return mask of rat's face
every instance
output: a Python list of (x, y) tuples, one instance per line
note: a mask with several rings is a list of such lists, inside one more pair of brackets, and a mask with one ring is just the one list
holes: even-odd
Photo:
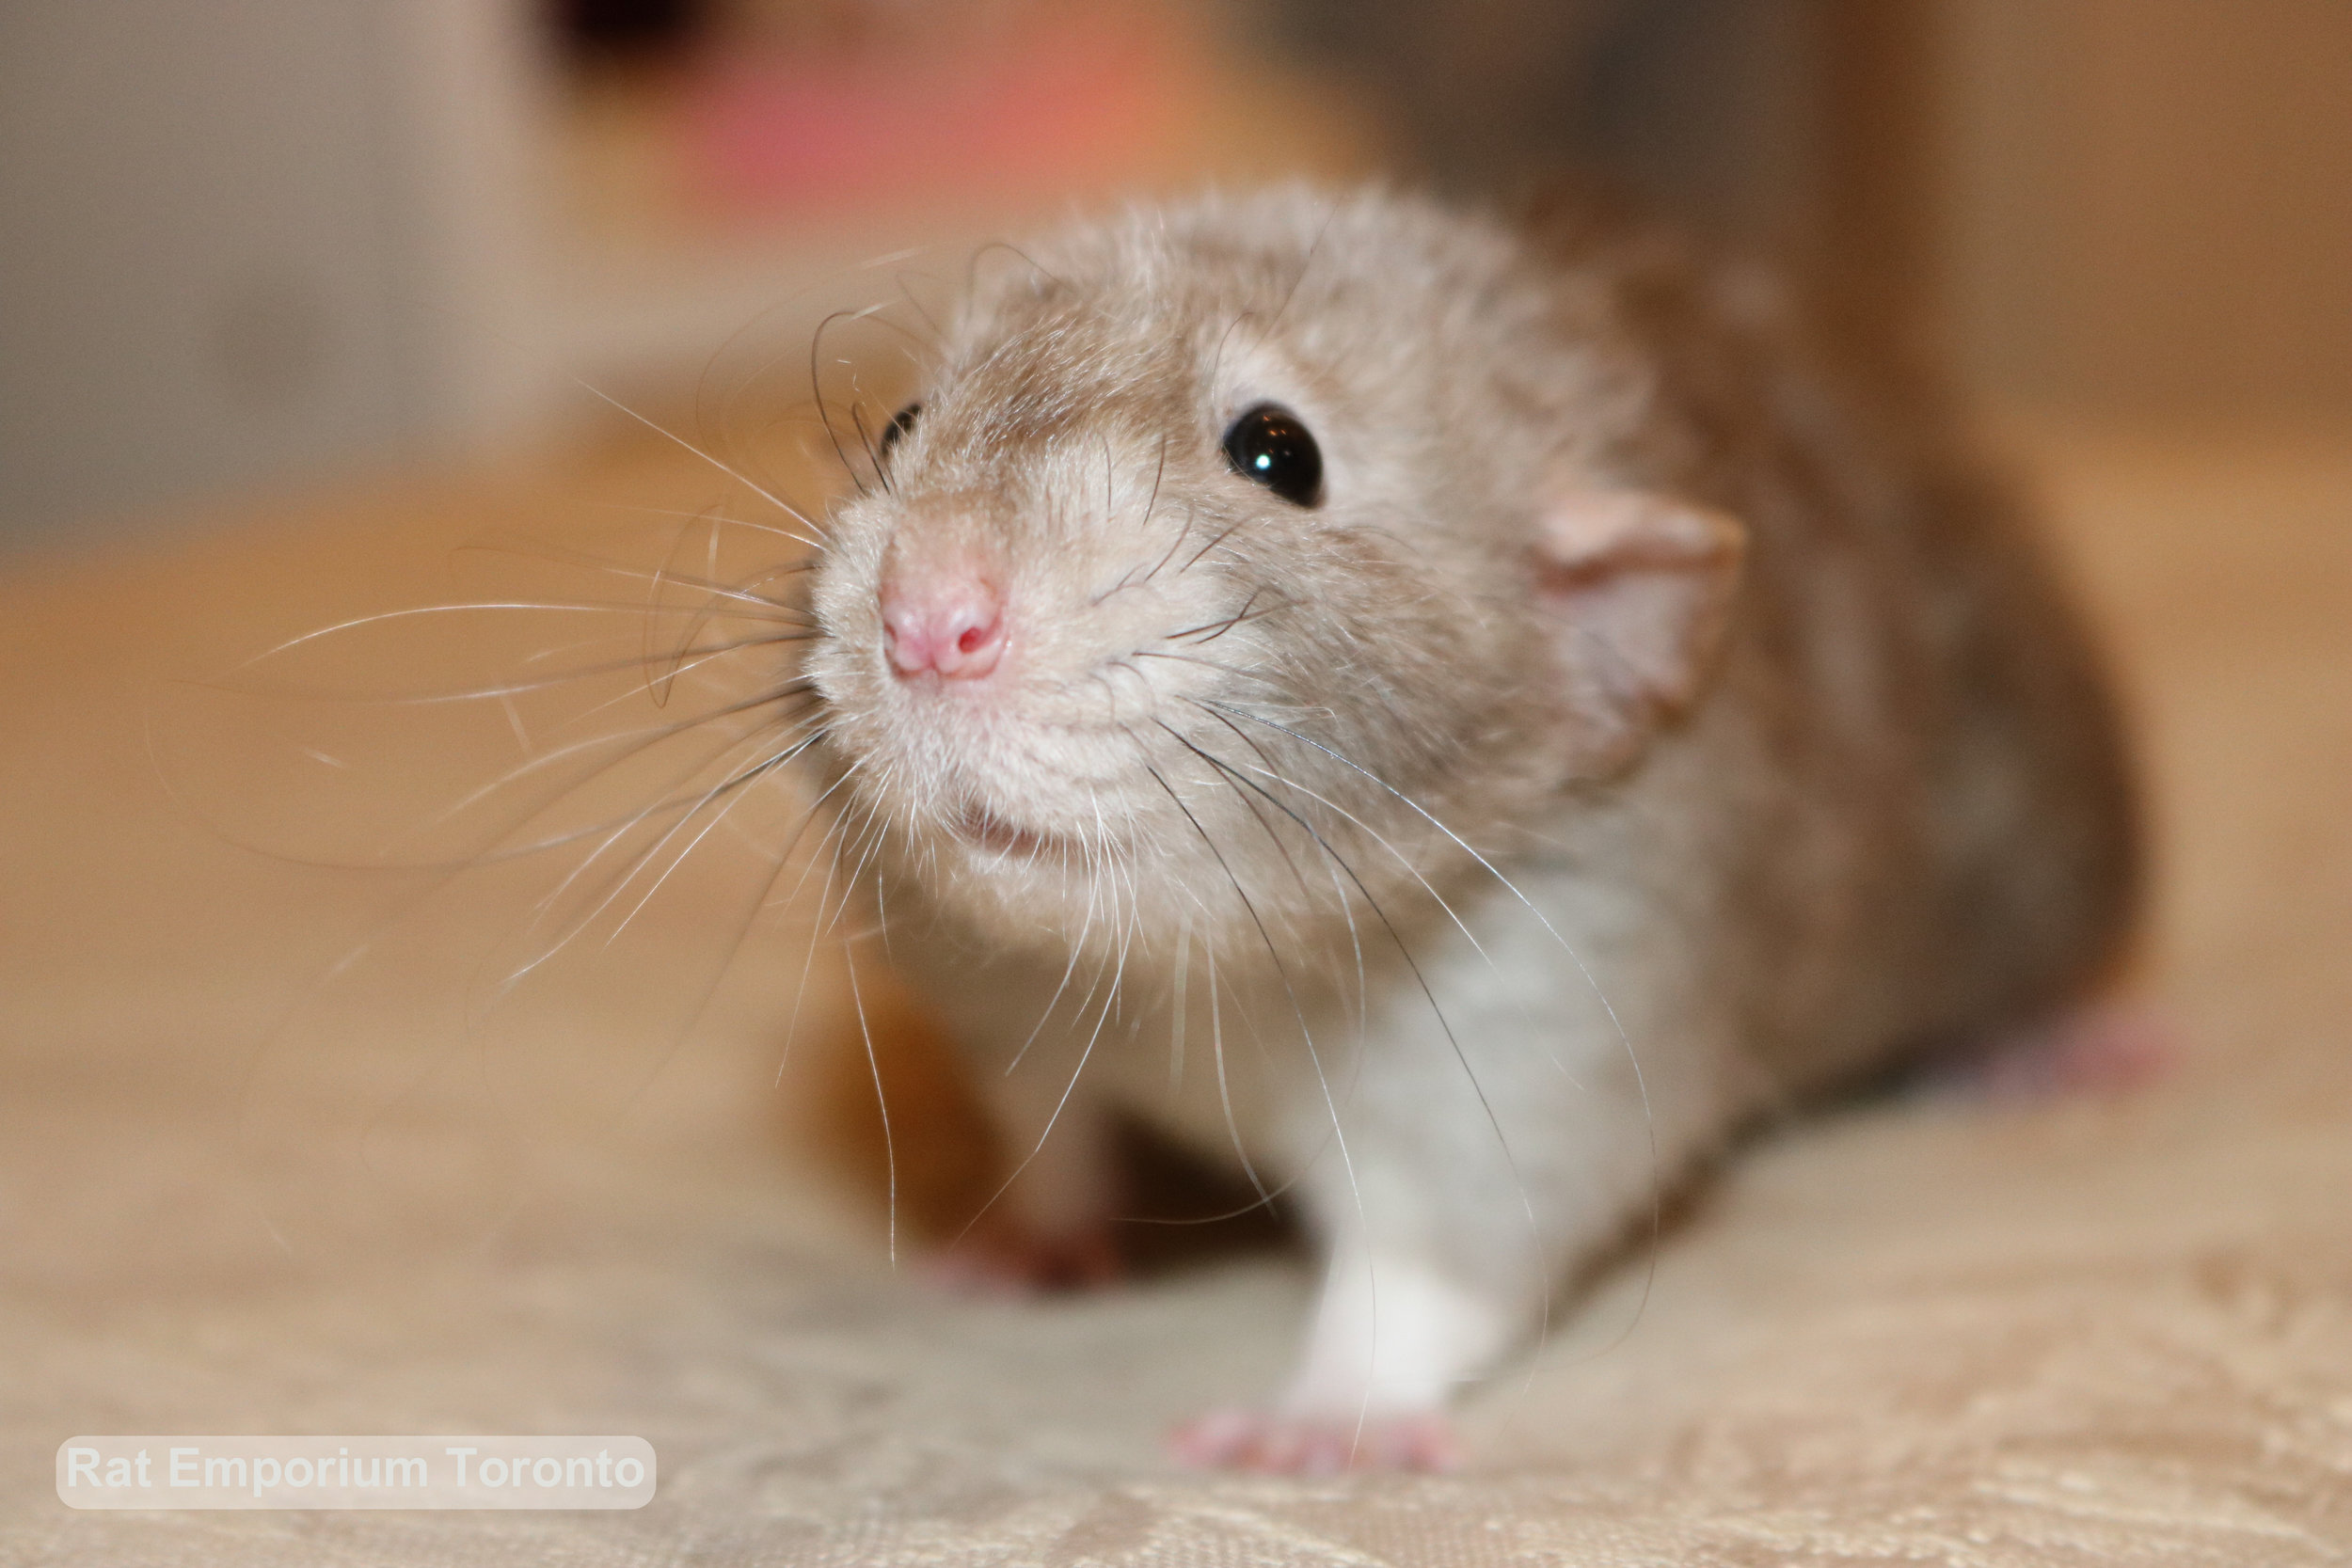
[(1003, 939), (1111, 943), (1182, 927), (1266, 933), (1334, 923), (1344, 905), (1419, 884), (1534, 791), (1557, 785), (1558, 698), (1524, 563), (1541, 474), (1557, 451), (1531, 432), (1533, 399), (1490, 367), (1541, 326), (1542, 299), (1513, 283), (1500, 240), (1376, 201), (1314, 209), (1294, 198), (1084, 229), (975, 289), (917, 400), (890, 425), (866, 491), (838, 509), (813, 594), (822, 633), (810, 657), (850, 834), (879, 825), (889, 863)]

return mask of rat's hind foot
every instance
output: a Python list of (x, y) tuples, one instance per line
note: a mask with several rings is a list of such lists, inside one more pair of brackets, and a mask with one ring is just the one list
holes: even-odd
[(2048, 1093), (2121, 1094), (2139, 1089), (2166, 1075), (2178, 1056), (2178, 1046), (2165, 1019), (2148, 1005), (2118, 1002), (2085, 1006), (2069, 1012), (2040, 1028), (2024, 1031), (1998, 1041), (1987, 1063), (1985, 1088), (1994, 1098), (2026, 1097)]
[(942, 1254), (930, 1260), (926, 1271), (934, 1282), (957, 1293), (989, 1297), (1019, 1297), (1098, 1287), (1117, 1282), (1125, 1271), (1107, 1224), (1050, 1236), (1010, 1223), (983, 1219)]
[(1289, 1416), (1268, 1411), (1228, 1410), (1210, 1413), (1172, 1432), (1168, 1447), (1178, 1461), (1196, 1468), (1228, 1468), (1268, 1474), (1326, 1475), (1348, 1470), (1444, 1472), (1458, 1467), (1460, 1449), (1451, 1421), (1442, 1412), (1429, 1411), (1362, 1418)]
[(1979, 1047), (1930, 1064), (1920, 1080), (1927, 1090), (2016, 1101), (2067, 1094), (2119, 1095), (2137, 1090), (2165, 1076), (2180, 1056), (2179, 1045), (2164, 1015), (2145, 1003), (2109, 1002), (2085, 1006), (2002, 1035)]

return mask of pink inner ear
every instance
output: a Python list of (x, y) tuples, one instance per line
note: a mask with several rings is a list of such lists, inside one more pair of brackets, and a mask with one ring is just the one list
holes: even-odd
[(1557, 498), (1542, 515), (1535, 550), (1541, 599), (1559, 617), (1556, 641), (1564, 662), (1587, 675), (1612, 701), (1611, 721), (1634, 724), (1687, 705), (1703, 685), (1725, 628), (1744, 549), (1745, 531), (1735, 519), (1716, 510), (1657, 492), (1579, 488)]
[(1659, 493), (1640, 490), (1575, 489), (1556, 498), (1544, 513), (1536, 549), (1545, 562), (1577, 575), (1633, 568), (1671, 569), (1678, 565), (1702, 568), (1715, 562), (1736, 568), (1746, 532), (1738, 522), (1719, 511)]

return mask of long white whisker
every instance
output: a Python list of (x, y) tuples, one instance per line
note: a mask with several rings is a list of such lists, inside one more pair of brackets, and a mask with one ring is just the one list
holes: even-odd
[[(1662, 1227), (1662, 1191), (1654, 1109), (1640, 1058), (1615, 1009), (1582, 958), (1523, 891), (1457, 833), (1401, 791), (1334, 749), (1291, 728), (1246, 710), (1211, 701), (1200, 704), (1234, 718), (1247, 719), (1306, 744), (1375, 784), (1414, 812), (1469, 855), (1530, 912), (1568, 957), (1609, 1020), (1634, 1081), (1641, 1108), (1650, 1172), (1648, 1215), (1649, 1237), (1643, 1291), (1633, 1317), (1601, 1354), (1625, 1339), (1639, 1321), (1655, 1280), (1659, 1235)], [(1549, 1301), (1548, 1279), (1543, 1310), (1548, 1323)], [(1523, 1205), (1528, 1198), (1522, 1182), (1521, 1195)]]
[[(618, 867), (593, 907), (584, 911), (554, 943), (504, 977), (495, 990), (503, 995), (570, 945), (603, 911), (612, 906), (640, 870), (675, 840), (705, 807), (723, 794), (734, 792), (775, 765), (774, 757), (745, 772), (734, 772), (709, 788), (647, 847), (635, 853), (625, 866)], [(532, 924), (534, 927), (585, 872), (623, 840), (630, 829), (648, 819), (658, 808), (651, 806), (634, 815), (614, 831), (535, 906)], [(743, 743), (740, 739), (730, 742), (704, 763), (714, 762)]]
[[(595, 396), (667, 439), (746, 487), (780, 511), (813, 530), (818, 526), (796, 508), (743, 474), (644, 415), (585, 381), (576, 379), (579, 385)], [(824, 547), (820, 540), (781, 530), (797, 542), (819, 551)]]
[[(625, 749), (604, 762), (586, 779), (575, 781), (533, 807), (516, 826), (520, 827), (606, 771), (658, 747), (660, 743), (722, 719), (769, 705), (801, 693), (789, 692), (779, 695), (765, 695), (691, 719), (612, 736), (595, 736), (539, 753), (462, 797), (443, 810), (415, 823), (388, 843), (386, 849), (449, 823), (472, 806), (529, 777), (603, 746), (625, 745)], [(601, 824), (499, 850), (495, 858), (508, 859), (579, 840), (601, 831)], [(624, 819), (627, 825), (644, 820), (647, 814), (678, 802), (681, 797), (667, 796)], [(744, 737), (730, 738), (687, 772), (689, 778)], [(787, 723), (787, 731), (807, 721)]]
[[(695, 577), (628, 564), (591, 552), (548, 543), (532, 542), (509, 544), (474, 544), (461, 546), (459, 553), (507, 556), (538, 562), (578, 566), (595, 573), (660, 586), (664, 580), (719, 598), (746, 604), (757, 611), (789, 614), (806, 620), (806, 612), (788, 601), (751, 591), (746, 582), (726, 583), (712, 576)], [(813, 559), (771, 565), (746, 581), (758, 582), (808, 571), (816, 564)], [(707, 513), (667, 512), (662, 515), (685, 518), (691, 522), (737, 522), (728, 518), (714, 518)], [(647, 606), (612, 607), (642, 612)], [(771, 529), (762, 531), (791, 538), (782, 531)], [(709, 532), (715, 554), (715, 528)], [(754, 529), (759, 525), (738, 523)]]
[[(776, 1080), (780, 1085), (792, 1049), (813, 973), (816, 952), (827, 928), (825, 914), (838, 861), (837, 849), (818, 892), (817, 909), (811, 924), (811, 935), (800, 983), (795, 989), (778, 1062)], [(826, 816), (827, 825), (808, 863), (784, 902), (795, 900), (817, 863), (824, 859), (825, 843), (838, 837), (844, 830), (837, 813)], [(854, 764), (812, 803), (792, 841), (795, 847), (810, 820), (817, 819), (824, 803), (834, 792), (844, 787), (860, 764)]]

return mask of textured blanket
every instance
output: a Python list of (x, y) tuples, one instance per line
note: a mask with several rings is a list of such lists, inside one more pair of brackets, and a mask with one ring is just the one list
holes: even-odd
[[(898, 1236), (877, 1189), (842, 973), (825, 959), (803, 988), (791, 911), (755, 922), (721, 989), (675, 1049), (611, 987), (551, 1012), (532, 1055), (496, 1059), (436, 1009), (486, 940), (428, 871), (353, 873), (243, 846), (335, 835), (233, 772), (262, 731), (189, 736), (190, 678), (339, 617), (453, 598), (452, 546), (501, 531), (561, 536), (585, 517), (707, 506), (723, 485), (675, 451), (629, 444), (565, 467), (250, 516), (99, 559), (17, 564), (0, 593), (0, 1561), (11, 1564), (1030, 1563), (1045, 1564), (2308, 1563), (2352, 1561), (2352, 444), (2041, 432), (2022, 445), (2122, 670), (2137, 719), (2160, 861), (2148, 942), (2131, 984), (2179, 1041), (2167, 1071), (2130, 1094), (1890, 1097), (1793, 1116), (1748, 1144), (1665, 1230), (1558, 1308), (1545, 1339), (1467, 1403), (1462, 1474), (1279, 1481), (1184, 1473), (1161, 1450), (1170, 1422), (1274, 1379), (1310, 1297), (1302, 1262), (1279, 1249), (1216, 1254), (1093, 1295), (975, 1303), (934, 1291), (914, 1262), (925, 1196), (977, 1160), (940, 1089), (894, 1060)], [(636, 1433), (660, 1459), (653, 1503), (613, 1513), (72, 1512), (52, 1490), (56, 1445), (76, 1433)], [(646, 976), (691, 971), (713, 941), (686, 898), (629, 953)], [(369, 942), (381, 1000), (312, 1025), (321, 976)]]

